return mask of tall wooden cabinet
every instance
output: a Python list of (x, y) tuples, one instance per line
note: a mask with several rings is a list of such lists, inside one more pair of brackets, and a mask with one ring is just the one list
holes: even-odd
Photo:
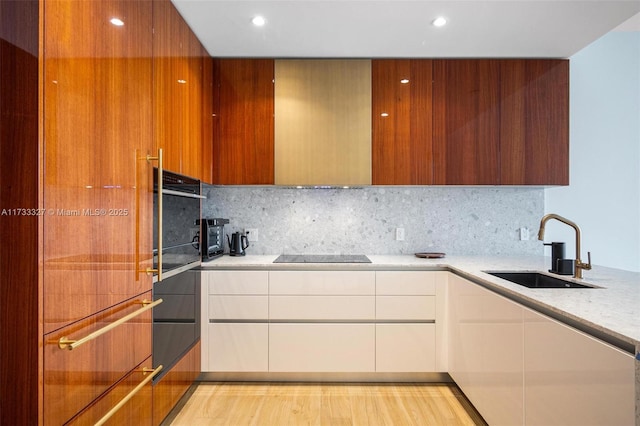
[[(111, 424), (152, 424), (152, 369), (151, 322), (152, 277), (141, 271), (152, 266), (153, 166), (145, 157), (155, 153), (154, 143), (162, 132), (154, 105), (171, 103), (174, 92), (162, 90), (154, 96), (154, 27), (159, 33), (168, 23), (153, 14), (171, 3), (167, 0), (41, 1), (0, 1), (0, 177), (0, 232), (4, 243), (0, 252), (0, 340), (0, 388), (2, 404), (0, 424), (94, 424), (140, 383), (146, 383), (111, 420)], [(202, 133), (202, 47), (187, 27), (175, 30), (186, 34), (188, 60), (175, 62), (193, 63), (193, 75), (184, 79), (197, 82), (189, 92), (187, 107), (197, 112), (188, 127), (201, 147)], [(197, 150), (192, 158), (172, 155), (179, 149), (168, 146), (167, 160), (179, 158), (181, 171), (199, 176), (202, 165)], [(189, 357), (189, 374), (181, 370), (180, 377), (193, 379), (193, 371), (199, 371), (199, 357)], [(118, 17), (123, 25), (110, 21)]]

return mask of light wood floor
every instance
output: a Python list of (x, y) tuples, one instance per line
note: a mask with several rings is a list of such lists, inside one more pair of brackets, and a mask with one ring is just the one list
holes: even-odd
[(181, 426), (218, 425), (266, 425), (270, 426), (291, 425), (393, 425), (487, 425), (457, 387), (453, 384), (357, 384), (315, 383), (203, 383), (198, 386), (170, 425)]

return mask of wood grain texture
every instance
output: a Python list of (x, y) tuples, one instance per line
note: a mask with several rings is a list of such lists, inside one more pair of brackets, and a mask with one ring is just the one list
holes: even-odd
[(499, 62), (495, 60), (434, 60), (434, 85), (433, 89), (434, 107), (434, 184), (485, 185), (499, 184), (500, 136), (500, 120), (499, 99), (500, 95)]
[(212, 383), (201, 383), (171, 424), (175, 426), (218, 425), (273, 425), (294, 424), (319, 425), (487, 425), (454, 384), (416, 384), (382, 385), (360, 384), (238, 383)]
[(203, 59), (202, 68), (202, 130), (201, 167), (202, 171), (201, 176), (202, 183), (213, 184), (214, 179), (213, 174), (214, 114), (214, 60), (208, 54), (204, 48), (202, 48), (202, 55)]
[[(0, 410), (0, 425), (38, 424), (41, 413), (42, 391), (40, 377), (42, 366), (42, 349), (40, 345), (42, 330), (40, 319), (42, 281), (38, 266), (41, 231), (41, 216), (0, 215), (0, 239), (3, 243), (0, 249), (0, 396), (2, 406)], [(39, 35), (39, 19), (38, 0), (28, 1), (0, 1), (0, 209), (38, 208), (42, 206), (39, 194), (39, 157), (40, 153), (39, 128), (39, 65), (38, 61)]]
[(202, 175), (203, 120), (202, 109), (203, 85), (203, 66), (202, 47), (198, 39), (192, 31), (188, 28), (189, 55), (187, 59), (188, 71), (188, 79), (186, 83), (188, 90), (187, 129), (181, 152), (182, 164), (181, 173), (185, 175), (200, 179)]
[[(152, 152), (152, 6), (150, 1), (135, 2), (114, 0), (97, 2), (45, 2), (44, 9), (46, 27), (44, 43), (44, 132), (45, 147), (44, 180), (44, 206), (49, 212), (44, 217), (44, 333), (50, 332), (151, 289), (151, 277), (137, 272), (151, 265), (152, 165), (137, 157)], [(113, 26), (104, 16), (125, 16), (128, 23), (121, 27)]]
[(500, 62), (501, 72), (501, 110), (500, 126), (501, 184), (510, 185), (569, 185), (569, 60), (505, 60)]
[[(106, 393), (70, 421), (69, 425), (93, 425), (98, 421), (126, 396), (141, 382), (146, 378), (149, 373), (144, 373), (143, 368), (151, 368), (151, 356), (135, 368)], [(152, 386), (150, 382), (136, 393), (134, 397), (115, 413), (106, 424), (116, 426), (123, 425), (150, 426), (152, 421)]]
[(168, 170), (178, 173), (182, 172), (183, 163), (182, 154), (182, 146), (188, 142), (189, 124), (188, 120), (189, 102), (189, 82), (191, 78), (189, 74), (189, 28), (181, 16), (169, 0), (154, 0), (153, 5), (153, 23), (154, 27), (153, 42), (153, 69), (154, 143), (155, 148), (162, 148), (164, 153), (164, 167)]
[(151, 355), (151, 326), (152, 322), (151, 311), (147, 311), (89, 342), (73, 350), (59, 349), (58, 342), (61, 337), (77, 340), (143, 307), (139, 302), (145, 299), (152, 300), (151, 292), (147, 292), (70, 326), (46, 335), (44, 339), (44, 424), (57, 425), (62, 424), (73, 417), (109, 388), (128, 374), (133, 368), (141, 363)]
[(276, 60), (275, 65), (275, 183), (281, 185), (366, 185), (371, 183), (371, 61), (367, 60)]
[[(372, 60), (372, 184), (377, 185), (408, 185), (431, 184), (433, 180), (432, 109), (432, 60), (414, 60)], [(410, 83), (402, 84), (401, 79), (408, 79)], [(384, 118), (383, 113), (389, 114)]]
[(162, 422), (179, 400), (185, 393), (200, 373), (201, 369), (201, 345), (199, 340), (169, 372), (158, 382), (153, 385), (153, 420), (152, 425), (157, 426)]
[(223, 106), (219, 113), (219, 139), (214, 145), (214, 166), (218, 172), (216, 184), (274, 184), (274, 61), (270, 59), (219, 59), (219, 105)]

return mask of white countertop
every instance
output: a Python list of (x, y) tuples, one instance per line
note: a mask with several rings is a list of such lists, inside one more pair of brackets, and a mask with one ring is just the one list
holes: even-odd
[(640, 273), (596, 266), (591, 271), (584, 271), (584, 280), (575, 280), (569, 276), (561, 278), (602, 287), (594, 289), (531, 289), (488, 275), (482, 271), (533, 271), (546, 272), (550, 265), (550, 258), (542, 257), (524, 257), (448, 256), (442, 259), (423, 259), (410, 255), (367, 255), (373, 263), (365, 264), (296, 264), (272, 263), (278, 255), (250, 255), (242, 257), (225, 256), (202, 264), (203, 269), (225, 269), (356, 270), (450, 270), (524, 303), (543, 312), (547, 311), (568, 320), (613, 337), (636, 347), (636, 354), (640, 349)]

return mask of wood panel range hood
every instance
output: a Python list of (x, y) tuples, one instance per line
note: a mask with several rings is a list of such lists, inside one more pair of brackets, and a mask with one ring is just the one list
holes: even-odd
[(355, 186), (371, 184), (371, 61), (355, 59), (284, 59), (275, 61), (275, 185), (316, 186)]

